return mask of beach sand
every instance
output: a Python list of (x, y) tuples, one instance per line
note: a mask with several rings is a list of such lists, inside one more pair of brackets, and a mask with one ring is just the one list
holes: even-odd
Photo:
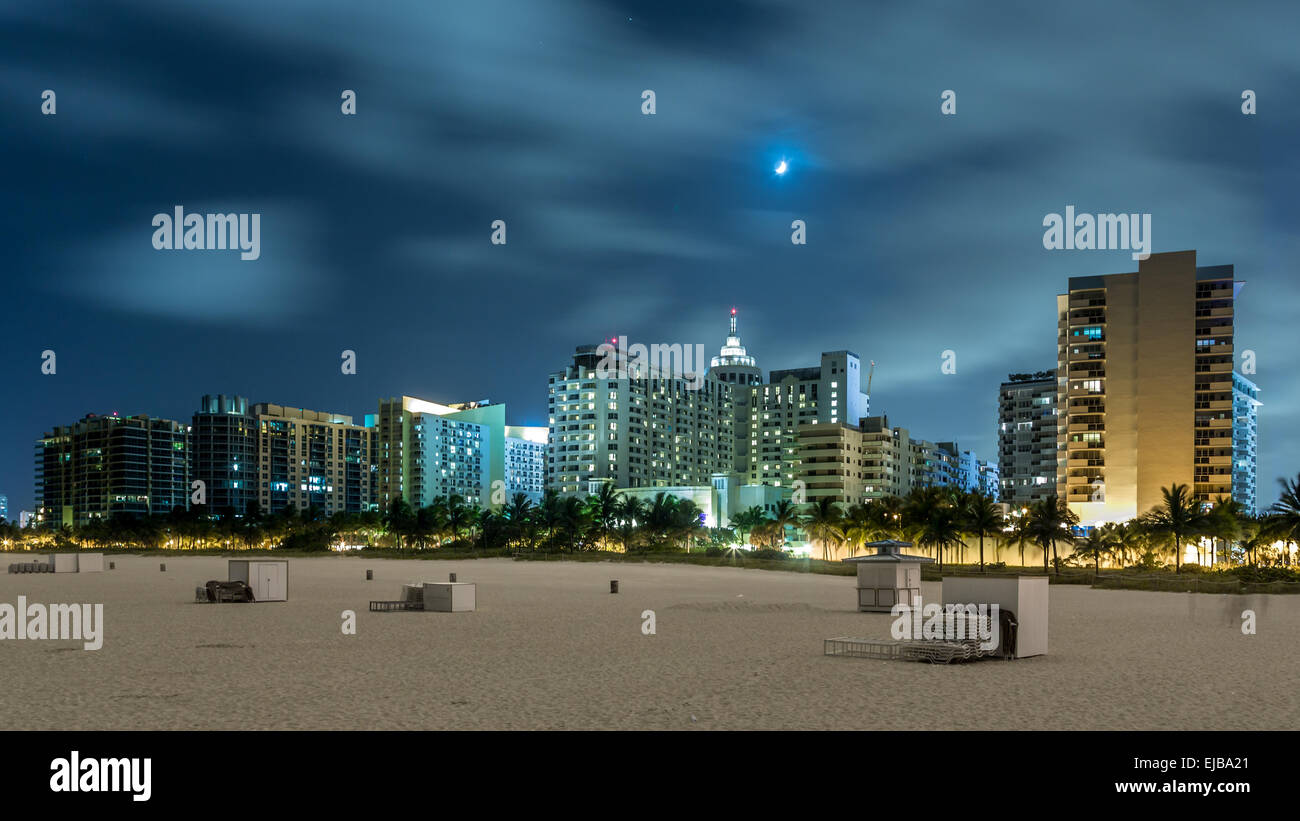
[[(194, 588), (209, 579), (226, 579), (226, 557), (113, 557), (117, 570), (86, 574), (0, 575), (0, 603), (104, 603), (104, 647), (90, 652), (74, 641), (0, 640), (1, 729), (1154, 729), (1300, 729), (1300, 597), (1194, 595), (1052, 586), (1049, 652), (1041, 658), (945, 665), (823, 656), (823, 639), (840, 635), (889, 638), (890, 615), (856, 613), (853, 577), (663, 564), (359, 559), (354, 557), (291, 558), (288, 603), (194, 604)], [(396, 599), (404, 581), (445, 581), (449, 572), (477, 585), (478, 610), (472, 613), (369, 613), (369, 599)], [(1249, 606), (1257, 612), (1257, 636), (1242, 635), (1240, 613)], [(357, 635), (341, 633), (343, 610), (356, 611)], [(657, 635), (642, 635), (642, 611), (654, 610)], [(923, 599), (940, 601), (938, 583), (925, 583)], [(620, 580), (620, 594), (608, 593), (610, 578)]]

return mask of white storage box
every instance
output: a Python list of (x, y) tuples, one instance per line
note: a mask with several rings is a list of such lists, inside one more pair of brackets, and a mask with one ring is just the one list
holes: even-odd
[(1046, 576), (990, 577), (945, 576), (942, 583), (943, 604), (996, 604), (1001, 610), (1013, 612), (1017, 621), (1016, 659), (1048, 653), (1048, 620), (1049, 584)]
[(474, 611), (476, 607), (476, 587), (474, 583), (426, 582), (423, 586), (423, 595), (424, 609), (428, 611), (451, 612), (461, 612)]
[(105, 570), (104, 557), (102, 553), (81, 553), (78, 557), (78, 571), (83, 573), (86, 572), (101, 572)]
[(252, 589), (255, 602), (287, 601), (288, 579), (288, 560), (253, 560), (229, 560), (228, 569), (228, 581), (243, 581)]
[(74, 553), (64, 553), (60, 554), (54, 554), (52, 561), (55, 573), (74, 573), (78, 571), (78, 555)]

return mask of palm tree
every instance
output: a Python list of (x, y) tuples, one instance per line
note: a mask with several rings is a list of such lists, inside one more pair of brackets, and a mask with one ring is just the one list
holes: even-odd
[(611, 481), (601, 484), (598, 493), (588, 495), (586, 499), (587, 514), (600, 535), (601, 541), (608, 547), (609, 536), (615, 525), (620, 505), (620, 499)]
[(1025, 566), (1024, 550), (1027, 544), (1034, 544), (1029, 528), (1030, 520), (1027, 509), (1021, 515), (1009, 518), (1009, 527), (1005, 539), (1018, 548), (1021, 568)]
[(624, 495), (621, 500), (618, 513), (618, 528), (625, 553), (630, 553), (633, 541), (639, 528), (645, 519), (645, 508), (643, 503), (638, 497), (631, 495)]
[(870, 542), (875, 540), (876, 526), (872, 513), (872, 506), (868, 504), (857, 503), (850, 506), (843, 516), (842, 528), (845, 542), (849, 549), (850, 556), (854, 556), (858, 548)]
[(965, 509), (965, 531), (979, 539), (980, 570), (984, 572), (984, 539), (986, 535), (996, 538), (1002, 531), (1005, 521), (1001, 511), (996, 503), (985, 494), (977, 493), (971, 496)]
[(1052, 494), (1032, 504), (1027, 515), (1029, 520), (1027, 526), (1030, 537), (1043, 551), (1044, 571), (1048, 573), (1048, 552), (1050, 547), (1056, 574), (1059, 575), (1060, 564), (1056, 548), (1058, 542), (1073, 543), (1074, 537), (1070, 528), (1078, 523), (1078, 518), (1056, 494)]
[(507, 531), (511, 539), (517, 542), (522, 539), (527, 539), (530, 551), (533, 547), (532, 540), (533, 533), (531, 525), (534, 509), (532, 501), (523, 492), (516, 492), (501, 514), (507, 521)]
[(928, 517), (920, 525), (917, 543), (924, 547), (932, 547), (937, 550), (940, 570), (943, 565), (943, 549), (960, 543), (962, 531), (960, 512), (955, 506), (941, 502), (931, 509)]
[(742, 545), (746, 542), (745, 535), (751, 532), (766, 520), (766, 515), (761, 507), (756, 505), (739, 512), (731, 518), (731, 525), (737, 537), (737, 543)]
[(1100, 556), (1109, 554), (1114, 544), (1115, 535), (1113, 522), (1103, 526), (1093, 528), (1087, 536), (1075, 542), (1075, 554), (1083, 558), (1093, 558), (1095, 574), (1100, 575)]
[(689, 499), (674, 499), (671, 511), (671, 520), (670, 531), (674, 542), (680, 541), (681, 547), (689, 553), (694, 541), (704, 526), (704, 513), (695, 502)]
[(790, 526), (797, 526), (799, 522), (799, 515), (796, 507), (791, 501), (783, 499), (777, 502), (774, 507), (772, 520), (775, 524), (781, 537), (780, 548), (785, 549), (787, 541), (785, 527)]
[(564, 534), (572, 550), (576, 551), (582, 546), (585, 532), (589, 524), (582, 502), (576, 496), (568, 496), (562, 500), (559, 508), (557, 523)]
[(844, 540), (843, 515), (834, 498), (822, 496), (807, 504), (807, 511), (800, 519), (802, 528), (810, 539), (821, 542), (824, 560), (830, 560), (832, 549)]
[(1289, 563), (1291, 545), (1300, 543), (1300, 475), (1295, 480), (1279, 479), (1282, 490), (1278, 500), (1269, 509), (1269, 516), (1264, 529), (1266, 537), (1283, 541), (1287, 546), (1286, 554)]
[(561, 502), (558, 492), (552, 488), (548, 488), (544, 491), (542, 501), (538, 508), (537, 522), (545, 528), (548, 550), (553, 549), (558, 535), (558, 527), (560, 520), (560, 512)]
[[(1204, 534), (1214, 540), (1216, 559), (1219, 553), (1218, 544), (1222, 543), (1224, 553), (1231, 559), (1231, 545), (1242, 540), (1244, 533), (1243, 525), (1244, 509), (1241, 503), (1230, 497), (1218, 496), (1210, 511), (1206, 514), (1203, 529)], [(1201, 550), (1198, 543), (1198, 555)]]
[(1147, 524), (1154, 532), (1172, 540), (1175, 562), (1175, 573), (1180, 572), (1183, 545), (1187, 538), (1195, 534), (1204, 521), (1204, 516), (1196, 507), (1186, 484), (1175, 484), (1170, 487), (1161, 488), (1163, 500), (1160, 505), (1148, 512), (1145, 517)]
[[(942, 504), (938, 488), (930, 487), (913, 490), (902, 500), (900, 533), (906, 541), (910, 541), (928, 551), (935, 547), (934, 543), (926, 539), (925, 534), (926, 527)], [(942, 553), (939, 557), (940, 568), (942, 565)]]

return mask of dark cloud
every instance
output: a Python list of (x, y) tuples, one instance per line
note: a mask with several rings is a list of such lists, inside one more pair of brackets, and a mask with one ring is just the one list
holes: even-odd
[[(1297, 235), (1297, 18), (1286, 3), (1190, 8), (1183, 4), (973, 5), (603, 2), (230, 2), (214, 6), (161, 2), (13, 3), (0, 12), (0, 109), (5, 138), (0, 185), (8, 203), (0, 234), (8, 253), (3, 339), (6, 404), (0, 483), (14, 510), (31, 507), (31, 442), (45, 429), (93, 411), (147, 412), (188, 419), (200, 394), (219, 391), (362, 416), (382, 397), (407, 392), (442, 401), (489, 397), (509, 403), (512, 422), (543, 422), (546, 374), (564, 363), (574, 345), (615, 333), (673, 342), (720, 343), (727, 307), (739, 307), (745, 341), (765, 369), (813, 364), (821, 350), (847, 348), (878, 362), (871, 405), (926, 439), (951, 439), (993, 457), (997, 382), (1008, 373), (1052, 365), (1055, 297), (1068, 276), (1133, 270), (1127, 253), (1043, 251), (1041, 217), (1073, 203), (1082, 210), (1152, 212), (1156, 251), (1196, 248), (1203, 264), (1233, 264), (1246, 285), (1238, 311), (1239, 347), (1257, 350), (1262, 393), (1260, 487), (1267, 501), (1277, 476), (1300, 471), (1300, 444), (1287, 435), (1300, 411), (1294, 376)], [(180, 203), (190, 209), (263, 213), (263, 259), (153, 251), (149, 218)], [(338, 353), (348, 347), (360, 355), (356, 378), (338, 374)], [(38, 375), (41, 349), (59, 351), (59, 376)], [(359, 117), (339, 114), (341, 89), (357, 90)], [(43, 88), (59, 92), (58, 116), (39, 116)], [(1259, 93), (1259, 116), (1239, 114), (1241, 89)], [(957, 90), (958, 116), (939, 116), (939, 93)], [(789, 245), (789, 223), (807, 220), (809, 245)], [(488, 244), (492, 220), (508, 222), (509, 245)], [(939, 373), (942, 350), (958, 352), (958, 375)], [(656, 90), (658, 114), (641, 116), (641, 91)], [(792, 171), (778, 180), (770, 170), (784, 156)]]

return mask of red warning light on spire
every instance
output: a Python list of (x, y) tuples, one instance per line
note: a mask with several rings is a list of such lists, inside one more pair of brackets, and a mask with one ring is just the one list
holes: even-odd
[(735, 316), (737, 312), (735, 308), (733, 307), (731, 310), (731, 315)]

